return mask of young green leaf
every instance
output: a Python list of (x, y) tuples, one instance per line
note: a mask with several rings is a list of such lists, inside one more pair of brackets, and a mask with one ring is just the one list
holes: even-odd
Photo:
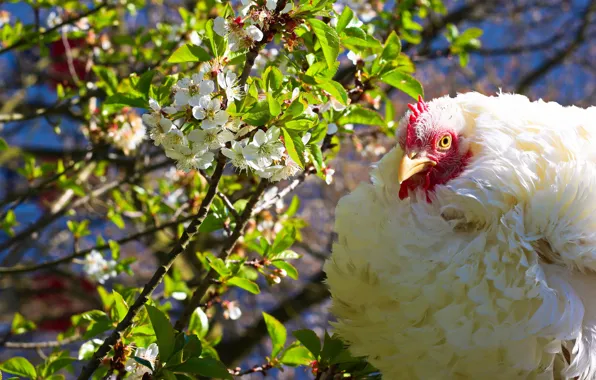
[(324, 90), (337, 100), (343, 105), (347, 105), (348, 95), (346, 91), (343, 86), (339, 83), (335, 81), (328, 81), (330, 82), (325, 82), (317, 84), (318, 87)]
[(205, 337), (209, 330), (209, 320), (202, 308), (198, 307), (193, 313), (190, 319), (188, 331), (197, 335), (201, 338)]
[(318, 357), (321, 351), (321, 342), (317, 335), (316, 335), (314, 331), (307, 329), (300, 330), (296, 330), (291, 334), (298, 339), (314, 356), (316, 358)]
[(170, 63), (196, 62), (203, 62), (208, 61), (212, 57), (204, 49), (198, 46), (190, 44), (185, 44), (176, 50), (170, 57), (167, 62)]
[(348, 110), (338, 121), (338, 124), (342, 125), (347, 124), (358, 124), (369, 125), (384, 126), (385, 122), (380, 115), (376, 112), (372, 110), (364, 108), (359, 105), (352, 105)]
[(340, 33), (344, 30), (353, 18), (354, 14), (350, 7), (346, 6), (345, 6), (338, 20), (336, 28), (337, 32)]
[(394, 69), (386, 73), (381, 76), (381, 80), (386, 83), (400, 90), (409, 95), (415, 99), (417, 99), (419, 95), (423, 96), (424, 94), (422, 86), (415, 78), (403, 72), (398, 69)]
[(286, 250), (292, 246), (296, 239), (296, 229), (293, 227), (286, 227), (276, 235), (276, 237), (271, 247), (270, 254), (274, 256)]
[(227, 284), (239, 287), (253, 294), (258, 294), (260, 293), (260, 289), (258, 285), (254, 282), (244, 278), (238, 277), (233, 277), (227, 281)]
[(320, 43), (323, 54), (327, 63), (328, 67), (332, 67), (336, 62), (339, 52), (339, 37), (336, 31), (325, 23), (317, 19), (309, 19), (307, 20)]
[(150, 320), (155, 332), (159, 349), (160, 356), (162, 360), (167, 361), (173, 353), (175, 342), (175, 332), (167, 316), (161, 311), (155, 307), (150, 305), (146, 305), (146, 309), (149, 315)]
[(304, 154), (305, 147), (300, 137), (295, 131), (284, 128), (282, 128), (284, 139), (285, 146), (291, 158), (303, 169), (305, 165)]
[(284, 346), (286, 341), (287, 335), (286, 329), (283, 324), (276, 319), (272, 316), (264, 312), (263, 311), (263, 316), (267, 327), (268, 333), (271, 338), (272, 342), (272, 351), (271, 356), (276, 357), (280, 353)]
[(210, 378), (221, 379), (233, 379), (224, 364), (217, 360), (212, 358), (191, 358), (179, 365), (167, 369), (175, 373), (185, 373), (194, 374)]
[(401, 42), (395, 31), (392, 31), (386, 40), (382, 51), (381, 58), (387, 62), (392, 61), (397, 59), (401, 51), (402, 45), (401, 47)]
[(147, 108), (148, 103), (143, 97), (130, 94), (118, 93), (110, 96), (105, 99), (104, 104), (115, 104), (119, 105), (135, 107), (140, 108)]
[(26, 359), (22, 357), (14, 357), (0, 364), (0, 371), (31, 379), (37, 379), (37, 374), (34, 366)]
[(315, 359), (311, 353), (306, 347), (302, 346), (293, 346), (284, 351), (280, 359), (281, 363), (285, 365), (292, 366), (308, 365)]
[(299, 274), (296, 268), (288, 262), (284, 261), (276, 260), (278, 261), (273, 261), (272, 264), (273, 265), (278, 268), (286, 271), (288, 277), (293, 278), (291, 279), (297, 280), (299, 275)]

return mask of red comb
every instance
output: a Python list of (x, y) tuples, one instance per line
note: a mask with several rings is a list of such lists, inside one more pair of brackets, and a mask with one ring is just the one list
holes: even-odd
[(428, 111), (428, 105), (424, 101), (421, 95), (419, 95), (417, 104), (408, 104), (408, 107), (411, 111), (409, 118), (409, 122), (407, 126), (406, 139), (406, 144), (409, 146), (413, 144), (415, 139), (415, 135), (414, 126), (418, 119), (424, 112)]

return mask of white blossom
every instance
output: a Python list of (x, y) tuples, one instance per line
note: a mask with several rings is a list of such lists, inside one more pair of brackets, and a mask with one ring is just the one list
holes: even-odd
[(189, 105), (194, 106), (198, 105), (201, 97), (210, 95), (215, 89), (215, 85), (213, 81), (205, 78), (204, 72), (202, 69), (201, 72), (194, 74), (189, 78), (183, 78), (178, 81), (174, 87), (175, 93), (174, 100), (175, 106), (184, 106)]
[(331, 135), (337, 133), (338, 129), (338, 127), (336, 123), (329, 123), (327, 129), (327, 135)]
[(246, 32), (249, 37), (254, 41), (260, 42), (262, 40), (263, 36), (263, 32), (257, 27), (253, 25), (251, 25), (246, 28)]
[(370, 55), (364, 58), (358, 54), (350, 50), (347, 55), (347, 58), (355, 65), (357, 65), (359, 61), (368, 62), (370, 62), (374, 60), (377, 56), (377, 54)]
[(218, 127), (224, 125), (228, 120), (229, 115), (226, 111), (221, 109), (221, 101), (217, 98), (211, 99), (209, 95), (199, 98), (198, 104), (194, 105), (192, 112), (195, 119), (202, 121), (201, 126), (204, 129), (209, 129)]
[(236, 100), (240, 100), (243, 96), (243, 92), (238, 83), (237, 74), (229, 70), (225, 72), (219, 72), (217, 76), (217, 80), (219, 85), (225, 92), (227, 98), (229, 102)]
[(135, 112), (129, 111), (129, 112), (120, 114), (114, 119), (115, 123), (108, 130), (107, 136), (112, 144), (123, 151), (127, 155), (141, 144), (145, 138), (146, 134), (146, 129), (141, 119)]
[(237, 320), (241, 317), (242, 313), (241, 309), (238, 306), (236, 301), (230, 301), (232, 302), (227, 302), (223, 305), (225, 309), (223, 314), (224, 318), (232, 320)]
[(335, 170), (331, 168), (326, 168), (322, 170), (325, 176), (325, 182), (329, 185), (331, 184), (333, 180), (333, 176), (335, 172)]
[(341, 104), (338, 100), (333, 97), (330, 96), (328, 102), (320, 106), (320, 112), (324, 113), (325, 112), (332, 108), (336, 111), (343, 111), (346, 107), (345, 105)]
[(232, 165), (241, 170), (245, 170), (249, 167), (243, 151), (247, 143), (248, 139), (245, 139), (239, 142), (233, 141), (231, 145), (231, 149), (229, 148), (222, 148), (221, 153), (231, 160)]
[(203, 129), (205, 130), (196, 129), (192, 131), (188, 134), (188, 139), (197, 145), (206, 148), (204, 149), (214, 150), (218, 149), (223, 146), (228, 142), (234, 140), (234, 135), (230, 131), (219, 129), (213, 128), (208, 129)]
[(279, 140), (280, 131), (279, 128), (273, 127), (264, 132), (259, 129), (255, 134), (252, 141), (243, 149), (244, 155), (248, 161), (249, 166), (250, 166), (256, 170), (262, 170), (271, 165), (274, 160), (279, 160), (281, 159), (285, 149), (283, 145)]
[(228, 34), (229, 29), (227, 20), (222, 17), (218, 17), (214, 19), (213, 28), (214, 32), (218, 34), (219, 36), (224, 37)]
[(277, 165), (266, 169), (270, 174), (269, 179), (275, 182), (287, 179), (297, 174), (301, 169), (299, 165), (293, 160), (289, 157), (287, 157), (284, 165)]
[(197, 46), (201, 45), (202, 41), (202, 40), (197, 32), (198, 31), (192, 31), (190, 35), (189, 36), (189, 40), (192, 44)]
[(214, 158), (214, 154), (206, 149), (206, 147), (198, 144), (194, 144), (191, 146), (178, 146), (171, 149), (165, 149), (165, 155), (177, 161), (176, 165), (177, 169), (186, 172), (188, 172), (193, 169), (205, 169), (211, 166)]
[(93, 250), (85, 257), (83, 265), (83, 269), (89, 277), (102, 284), (108, 279), (117, 275), (115, 268), (117, 264), (115, 260), (106, 260), (101, 253), (95, 250)]
[[(131, 374), (127, 379), (141, 380), (146, 373), (153, 374), (153, 371), (149, 368), (136, 362), (133, 358), (129, 358), (125, 364), (125, 370)], [(159, 351), (158, 347), (155, 343), (151, 343), (147, 348), (138, 347), (135, 352), (134, 356), (145, 360), (151, 363), (154, 369), (155, 368)]]

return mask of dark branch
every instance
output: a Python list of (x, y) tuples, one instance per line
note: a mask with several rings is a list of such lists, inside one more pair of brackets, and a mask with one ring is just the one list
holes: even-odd
[(163, 279), (168, 270), (179, 255), (183, 252), (198, 233), (201, 225), (208, 214), (210, 208), (213, 200), (216, 195), (218, 186), (221, 178), (226, 161), (225, 156), (220, 153), (218, 159), (216, 167), (206, 195), (202, 202), (195, 219), (189, 225), (168, 255), (164, 265), (159, 267), (130, 308), (127, 313), (110, 335), (98, 349), (79, 375), (78, 380), (89, 379), (100, 364), (102, 359), (108, 354), (112, 347), (119, 341), (121, 333), (131, 326), (135, 317), (148, 300), (152, 293)]

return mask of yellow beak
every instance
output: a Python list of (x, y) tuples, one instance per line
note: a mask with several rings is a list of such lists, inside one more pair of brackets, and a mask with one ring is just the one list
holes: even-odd
[(436, 162), (426, 157), (415, 158), (413, 154), (407, 155), (405, 153), (401, 160), (398, 170), (398, 180), (400, 184), (412, 176), (425, 170), (432, 166), (436, 166)]

